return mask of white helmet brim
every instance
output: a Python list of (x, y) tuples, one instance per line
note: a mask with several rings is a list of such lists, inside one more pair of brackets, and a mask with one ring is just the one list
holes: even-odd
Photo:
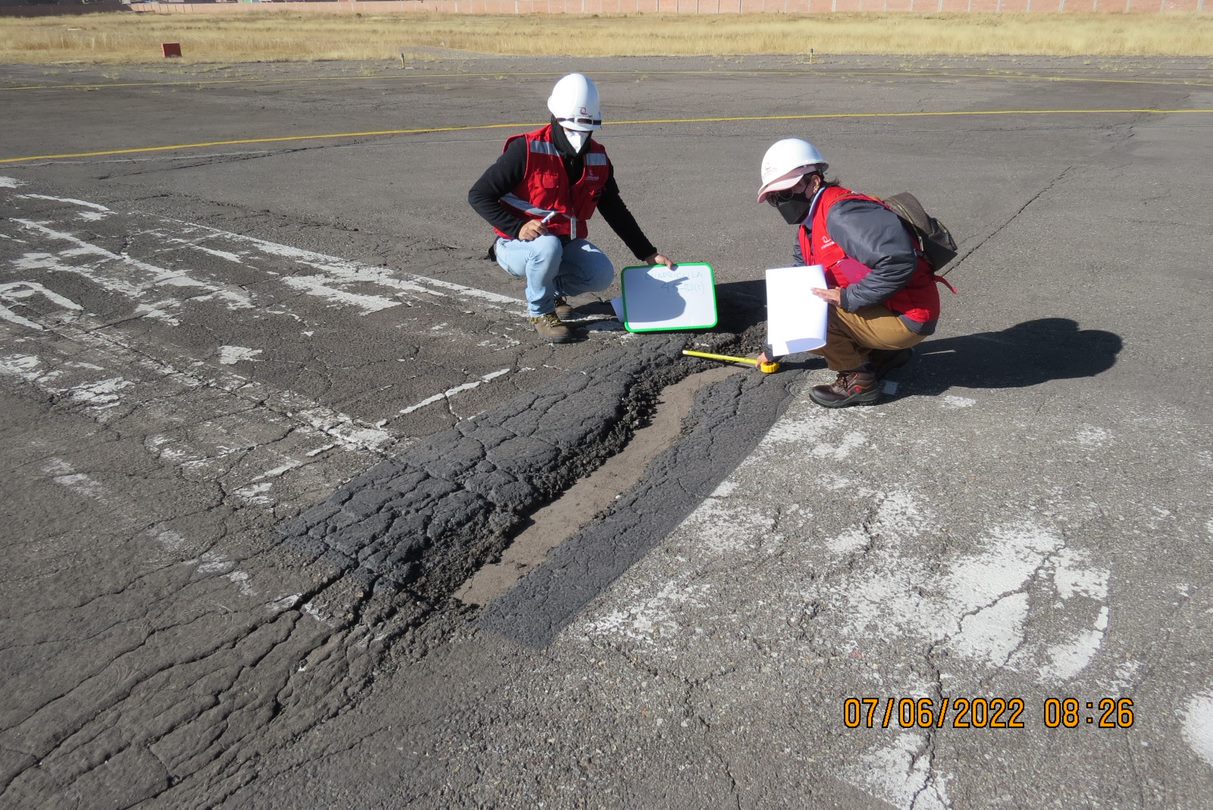
[(757, 202), (762, 203), (773, 193), (791, 188), (798, 184), (805, 175), (815, 172), (824, 172), (827, 166), (819, 163), (798, 167), (773, 180), (763, 184), (758, 191)]

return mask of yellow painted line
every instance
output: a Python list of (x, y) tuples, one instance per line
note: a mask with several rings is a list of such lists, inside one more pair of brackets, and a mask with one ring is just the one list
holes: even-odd
[(514, 128), (522, 129), (538, 127), (540, 123), (523, 123), (472, 125), (335, 133), (224, 140), (193, 143), (105, 150), (8, 158), (0, 159), (0, 165), (20, 162), (152, 153), (224, 146), (295, 142), (299, 141), (378, 137), (386, 136)]
[[(1156, 79), (1126, 79), (1097, 76), (1050, 76), (1038, 74), (968, 73), (940, 71), (877, 71), (857, 70), (833, 71), (827, 68), (800, 70), (788, 68), (729, 70), (669, 70), (595, 71), (596, 76), (618, 75), (629, 76), (774, 76), (797, 77), (915, 77), (1023, 81), (1153, 85), (1164, 86), (1213, 86), (1213, 79), (1160, 78)], [(329, 76), (282, 78), (259, 78), (248, 76), (239, 78), (73, 84), (53, 84), (0, 86), (0, 92), (60, 90), (90, 91), (103, 89), (197, 87), (240, 84), (252, 86), (297, 84), (343, 81), (413, 81), (430, 79), (487, 78), (510, 80), (520, 77), (550, 77), (564, 75), (558, 71), (502, 71), (486, 73), (430, 73), (419, 71), (397, 74), (384, 73), (366, 76)]]
[[(1106, 108), (1102, 109), (1071, 109), (905, 112), (836, 113), (700, 117), (609, 121), (611, 127), (689, 124), (782, 121), (959, 117), (998, 117), (1064, 115), (1164, 115), (1213, 114), (1213, 108), (1203, 109)], [(222, 140), (204, 142), (3, 158), (0, 165), (24, 162), (153, 153), (227, 146), (284, 143), (318, 140), (350, 139), (466, 131), (509, 129), (520, 131), (541, 126), (541, 122), (466, 125), (317, 134)]]

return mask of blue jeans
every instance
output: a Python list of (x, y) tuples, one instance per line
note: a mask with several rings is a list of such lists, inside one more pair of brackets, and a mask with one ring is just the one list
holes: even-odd
[(500, 266), (513, 276), (526, 279), (526, 295), (529, 316), (534, 317), (554, 312), (555, 298), (572, 296), (607, 289), (614, 279), (614, 267), (603, 252), (587, 240), (576, 239), (563, 246), (558, 236), (545, 235), (530, 241), (498, 239), (495, 245), (496, 258)]

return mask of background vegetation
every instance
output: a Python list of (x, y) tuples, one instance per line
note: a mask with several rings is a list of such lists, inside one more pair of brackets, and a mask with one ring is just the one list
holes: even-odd
[(297, 60), (397, 60), (402, 52), (413, 57), (437, 49), (518, 55), (680, 55), (807, 54), (810, 46), (820, 54), (1178, 56), (1213, 56), (1213, 15), (1045, 15), (924, 15), (892, 14), (665, 16), (520, 16), (388, 15), (380, 16), (264, 14), (210, 15), (167, 15), (117, 13), (65, 17), (0, 18), (0, 63), (133, 63), (162, 61), (161, 42), (181, 42), (186, 63)]

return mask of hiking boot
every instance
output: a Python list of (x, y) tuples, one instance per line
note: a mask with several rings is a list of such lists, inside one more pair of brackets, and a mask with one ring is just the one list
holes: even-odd
[(883, 379), (887, 374), (908, 364), (913, 356), (913, 349), (908, 348), (899, 350), (872, 350), (869, 357), (876, 379)]
[(574, 334), (572, 329), (561, 321), (559, 317), (554, 312), (530, 318), (538, 334), (550, 343), (557, 344), (566, 343), (574, 340)]
[(569, 304), (563, 296), (557, 296), (554, 301), (555, 307), (555, 313), (557, 317), (563, 320), (569, 319), (574, 316), (574, 307)]
[(814, 386), (810, 391), (810, 398), (816, 403), (824, 407), (837, 408), (865, 404), (875, 404), (880, 396), (879, 381), (874, 373), (865, 371), (845, 371), (839, 373), (834, 384)]

